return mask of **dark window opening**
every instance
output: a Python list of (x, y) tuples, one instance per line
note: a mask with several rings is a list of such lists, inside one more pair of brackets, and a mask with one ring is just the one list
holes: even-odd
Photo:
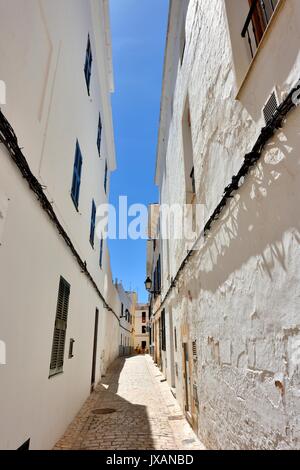
[(69, 359), (73, 358), (74, 356), (74, 345), (75, 341), (72, 337), (70, 340), (69, 347)]
[(146, 321), (146, 312), (142, 312), (142, 323), (145, 323)]
[(147, 332), (146, 326), (142, 326), (142, 334), (146, 334)]
[(80, 148), (78, 141), (76, 143), (75, 157), (74, 162), (73, 172), (73, 176), (71, 192), (71, 196), (76, 209), (78, 209), (79, 198), (80, 190), (81, 179), (82, 163), (82, 156)]
[(185, 172), (186, 194), (186, 203), (191, 205), (194, 201), (196, 192), (195, 179), (195, 175), (193, 155), (192, 129), (191, 122), (191, 117), (189, 104), (189, 100), (187, 97), (183, 115), (182, 122), (182, 132), (183, 144), (184, 162)]
[(96, 215), (96, 206), (94, 200), (92, 202), (91, 218), (90, 227), (90, 243), (93, 248), (94, 246), (95, 231)]
[(161, 259), (159, 255), (156, 265), (156, 267), (153, 274), (153, 278), (154, 294), (156, 296), (160, 294), (161, 290)]
[(101, 236), (100, 243), (100, 249), (99, 264), (100, 268), (102, 268), (103, 262), (103, 239)]
[(101, 156), (101, 144), (102, 130), (102, 126), (101, 115), (99, 114), (98, 128), (97, 141), (97, 147), (99, 156)]
[(107, 192), (107, 187), (108, 173), (108, 169), (107, 160), (105, 163), (105, 167), (104, 182), (104, 188), (106, 194)]
[(90, 94), (90, 82), (91, 78), (92, 62), (93, 61), (92, 54), (90, 38), (89, 34), (88, 36), (88, 39), (86, 52), (86, 56), (84, 70), (85, 77), (88, 93), (89, 96)]
[(191, 173), (190, 172), (191, 184), (193, 194), (196, 194), (195, 178), (194, 172), (194, 168), (193, 166)]

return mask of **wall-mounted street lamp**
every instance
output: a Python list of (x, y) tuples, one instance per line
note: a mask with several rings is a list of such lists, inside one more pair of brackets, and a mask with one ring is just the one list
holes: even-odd
[(152, 282), (151, 278), (150, 277), (146, 277), (148, 278), (146, 279), (144, 285), (145, 283), (145, 287), (148, 292), (152, 293), (154, 292), (151, 292)]
[(159, 293), (158, 291), (154, 289), (155, 290), (151, 290), (152, 286), (152, 281), (150, 277), (147, 277), (147, 278), (144, 283), (145, 285), (146, 290), (151, 294), (155, 294), (154, 295)]

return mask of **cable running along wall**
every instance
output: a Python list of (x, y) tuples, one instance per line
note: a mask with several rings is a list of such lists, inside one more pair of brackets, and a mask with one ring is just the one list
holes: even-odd
[(277, 108), (271, 119), (270, 119), (265, 127), (261, 129), (261, 132), (250, 153), (246, 154), (242, 165), (238, 173), (232, 177), (231, 183), (224, 189), (224, 192), (221, 200), (207, 221), (200, 235), (196, 241), (193, 248), (189, 250), (186, 256), (182, 262), (163, 299), (160, 305), (154, 313), (154, 317), (159, 312), (165, 303), (171, 292), (175, 287), (181, 273), (196, 251), (194, 249), (203, 235), (205, 240), (205, 238), (211, 229), (214, 222), (218, 220), (221, 213), (226, 206), (229, 200), (234, 197), (234, 193), (243, 185), (246, 177), (250, 171), (260, 158), (265, 147), (268, 142), (278, 129), (283, 128), (283, 122), (289, 113), (296, 107), (300, 97), (300, 79), (284, 100)]
[(31, 171), (26, 159), (23, 154), (18, 144), (18, 140), (10, 124), (0, 109), (0, 141), (6, 148), (10, 156), (17, 166), (23, 177), (28, 183), (29, 187), (35, 195), (41, 206), (55, 226), (58, 232), (64, 240), (78, 264), (82, 273), (84, 273), (94, 288), (102, 302), (104, 307), (116, 317), (121, 328), (129, 331), (120, 324), (120, 320), (118, 315), (110, 306), (105, 299), (89, 271), (86, 262), (82, 260), (79, 254), (73, 244), (69, 236), (61, 224), (53, 208), (51, 203), (45, 194), (42, 186)]

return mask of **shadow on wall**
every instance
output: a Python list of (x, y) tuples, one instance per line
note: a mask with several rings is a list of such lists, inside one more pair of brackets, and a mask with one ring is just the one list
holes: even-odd
[[(298, 122), (299, 110), (295, 110), (288, 118), (286, 126), (270, 141), (259, 163), (252, 171), (219, 222), (215, 222), (209, 237), (201, 251), (194, 256), (176, 290), (180, 295), (173, 295), (171, 304), (181, 312), (180, 323), (189, 322), (192, 334), (196, 334), (200, 345), (196, 380), (200, 399), (199, 428), (202, 440), (210, 448), (281, 448), (298, 448), (299, 384), (299, 361), (295, 362), (296, 346), (300, 337), (298, 309), (300, 291), (299, 256), (298, 252), (300, 239), (299, 196), (300, 170), (299, 141), (300, 134)], [(243, 422), (243, 433), (235, 432)]]
[[(122, 371), (126, 359), (122, 358), (115, 361), (109, 369), (107, 374), (97, 386), (94, 392), (87, 401), (60, 441), (55, 445), (55, 450), (69, 449), (76, 450), (155, 450), (150, 424), (147, 413), (146, 407), (142, 405), (133, 404), (121, 397), (117, 394), (119, 382), (119, 377)], [(106, 414), (101, 414), (103, 409)]]
[(289, 118), (288, 127), (278, 134), (268, 146), (260, 162), (241, 189), (236, 194), (234, 201), (219, 222), (216, 222), (212, 231), (199, 255), (195, 257), (197, 266), (195, 269), (195, 260), (191, 265), (193, 272), (191, 287), (193, 284), (196, 292), (200, 285), (203, 290), (214, 292), (237, 270), (252, 257), (256, 257), (257, 266), (263, 276), (267, 276), (272, 282), (274, 269), (278, 262), (283, 270), (287, 272), (286, 249), (284, 242), (284, 236), (285, 232), (291, 232), (298, 245), (300, 241), (300, 225), (298, 197), (300, 178), (300, 159), (297, 147), (300, 135), (299, 129), (295, 123), (295, 114)]

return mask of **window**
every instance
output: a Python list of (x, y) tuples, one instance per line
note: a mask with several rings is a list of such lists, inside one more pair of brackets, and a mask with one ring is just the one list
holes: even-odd
[(154, 296), (156, 296), (160, 294), (161, 290), (161, 259), (159, 255), (156, 265), (156, 267), (153, 274), (153, 280), (154, 292)]
[(156, 296), (160, 294), (161, 290), (161, 259), (159, 255), (153, 275), (154, 294)]
[(145, 323), (146, 321), (146, 312), (142, 312), (142, 323)]
[(99, 262), (100, 268), (102, 268), (103, 262), (103, 239), (101, 235), (100, 244), (100, 253)]
[(142, 334), (146, 334), (146, 326), (142, 326)]
[(104, 182), (104, 188), (106, 194), (107, 191), (107, 181), (108, 173), (108, 169), (107, 160), (105, 163), (105, 167)]
[(181, 23), (181, 30), (179, 46), (180, 50), (179, 49), (180, 66), (182, 65), (184, 58), (186, 46), (186, 24), (187, 12), (189, 1), (190, 0), (188, 0), (184, 2), (178, 2), (183, 4), (181, 8), (183, 8), (182, 13), (183, 13)]
[(96, 215), (96, 206), (94, 200), (92, 202), (91, 218), (90, 229), (90, 243), (93, 248), (94, 246), (95, 231)]
[(180, 65), (182, 66), (183, 61), (186, 47), (186, 30), (185, 19), (182, 28), (180, 42)]
[(82, 156), (80, 148), (78, 141), (76, 143), (75, 157), (74, 161), (73, 176), (71, 192), (71, 196), (76, 209), (78, 209), (79, 197), (81, 180), (82, 160)]
[(122, 302), (121, 307), (121, 319), (124, 315), (124, 306)]
[(177, 352), (177, 334), (176, 327), (174, 327), (174, 342), (175, 352)]
[(93, 61), (92, 57), (91, 44), (90, 40), (90, 36), (88, 34), (88, 39), (86, 53), (86, 57), (85, 62), (84, 71), (86, 82), (88, 93), (89, 96), (90, 94), (90, 83), (91, 77), (92, 61)]
[(165, 310), (163, 310), (161, 316), (161, 349), (164, 351), (166, 351), (166, 338), (165, 321)]
[(256, 50), (257, 49), (266, 29), (274, 12), (278, 2), (278, 0), (248, 0), (249, 5), (249, 9), (242, 32), (242, 37), (247, 39), (249, 46), (252, 58), (253, 58)]
[(61, 277), (60, 279), (58, 295), (56, 314), (53, 338), (52, 348), (49, 377), (57, 374), (63, 372), (64, 355), (66, 335), (68, 313), (70, 290), (70, 284)]
[(183, 149), (184, 153), (185, 178), (186, 184), (186, 203), (189, 204), (193, 203), (196, 191), (195, 188), (195, 177), (193, 157), (193, 148), (191, 126), (191, 118), (188, 98), (187, 98), (184, 112), (182, 122)]
[(100, 153), (101, 147), (101, 142), (102, 130), (102, 126), (101, 115), (99, 114), (98, 128), (97, 141), (97, 145), (99, 157), (101, 156), (101, 151)]
[(157, 263), (157, 283), (158, 293), (162, 292), (161, 291), (161, 259), (160, 255), (159, 255)]
[(195, 179), (194, 170), (194, 166), (193, 166), (190, 176), (191, 181), (192, 193), (195, 194), (196, 192)]

